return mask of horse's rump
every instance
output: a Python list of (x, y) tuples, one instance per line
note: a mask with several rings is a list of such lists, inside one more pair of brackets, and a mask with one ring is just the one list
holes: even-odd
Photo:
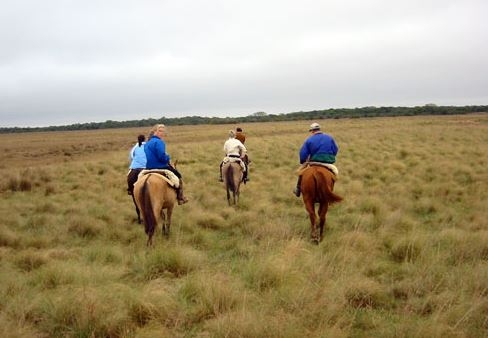
[(243, 170), (241, 164), (237, 162), (230, 161), (223, 164), (222, 169), (222, 174), (227, 194), (227, 199), (230, 206), (230, 200), (231, 196), (230, 192), (232, 192), (233, 201), (235, 205), (239, 198), (239, 193), (240, 185), (242, 181), (243, 177)]
[(235, 161), (231, 161), (223, 164), (222, 170), (223, 174), (224, 182), (229, 189), (233, 192), (237, 191), (238, 186), (242, 180), (242, 175), (243, 171), (240, 162)]
[(326, 202), (330, 204), (342, 201), (343, 198), (333, 192), (334, 184), (336, 177), (329, 169), (323, 166), (309, 166), (302, 171), (302, 179), (301, 188), (304, 199), (319, 203), (322, 202)]
[(172, 188), (166, 178), (157, 173), (147, 173), (149, 174), (139, 176), (138, 180), (134, 186), (134, 196), (137, 204), (143, 216), (146, 234), (151, 238), (159, 221), (162, 216), (162, 210), (167, 209), (170, 214), (176, 200), (176, 194), (175, 189)]

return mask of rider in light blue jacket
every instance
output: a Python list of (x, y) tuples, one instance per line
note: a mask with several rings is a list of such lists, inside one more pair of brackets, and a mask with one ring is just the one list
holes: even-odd
[(130, 170), (127, 176), (128, 189), (128, 194), (131, 195), (133, 194), (134, 184), (137, 181), (139, 173), (146, 168), (146, 155), (144, 150), (145, 140), (145, 136), (141, 134), (138, 137), (138, 143), (134, 145), (129, 154), (129, 158), (131, 161), (129, 168)]

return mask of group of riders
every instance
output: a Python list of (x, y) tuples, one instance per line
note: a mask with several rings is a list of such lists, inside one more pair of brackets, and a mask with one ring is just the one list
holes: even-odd
[[(171, 163), (170, 155), (166, 151), (166, 144), (164, 140), (166, 133), (166, 128), (164, 124), (157, 124), (151, 128), (147, 142), (144, 135), (138, 135), (138, 141), (131, 150), (129, 155), (131, 162), (127, 179), (128, 188), (127, 190), (129, 195), (133, 194), (134, 184), (137, 180), (140, 172), (145, 169), (165, 169), (174, 173), (179, 180), (179, 185), (177, 189), (177, 199), (179, 205), (187, 203), (188, 199), (184, 196), (183, 187), (182, 176)], [(310, 134), (303, 144), (299, 152), (299, 156), (300, 164), (303, 166), (311, 162), (318, 162), (333, 166), (336, 160), (336, 156), (338, 152), (338, 147), (333, 137), (321, 131), (321, 126), (317, 123), (312, 123), (309, 128)], [(234, 130), (230, 130), (228, 134), (228, 139), (225, 141), (223, 149), (225, 154), (225, 158), (220, 165), (220, 176), (219, 180), (223, 182), (222, 175), (222, 164), (227, 160), (234, 160), (242, 163), (243, 173), (243, 183), (249, 182), (248, 167), (250, 161), (247, 154), (247, 150), (244, 145), (246, 138), (245, 134), (239, 126)], [(301, 177), (299, 176), (294, 193), (298, 198), (301, 193)]]

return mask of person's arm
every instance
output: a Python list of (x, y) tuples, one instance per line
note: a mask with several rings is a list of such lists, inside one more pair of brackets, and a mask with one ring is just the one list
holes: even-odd
[(240, 151), (239, 152), (242, 159), (245, 155), (246, 155), (247, 151), (246, 147), (242, 144), (243, 143), (239, 141), (239, 145), (238, 146)]
[(134, 153), (136, 146), (137, 148), (137, 143), (134, 147), (132, 147), (131, 151), (129, 153), (129, 160), (132, 161), (134, 157)]
[(333, 151), (334, 155), (337, 155), (339, 148), (336, 143), (334, 139), (332, 139), (332, 143)]
[(166, 147), (164, 142), (158, 142), (156, 145), (157, 156), (159, 160), (165, 163), (169, 164), (170, 160), (170, 156), (166, 153)]
[(303, 164), (306, 160), (307, 162), (308, 157), (310, 156), (310, 152), (308, 142), (306, 141), (302, 146), (299, 153), (300, 164)]

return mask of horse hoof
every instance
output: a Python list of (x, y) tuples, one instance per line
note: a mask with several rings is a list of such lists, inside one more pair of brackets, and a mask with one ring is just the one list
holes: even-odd
[(313, 239), (311, 240), (313, 244), (318, 245), (319, 245), (319, 240), (317, 239)]

